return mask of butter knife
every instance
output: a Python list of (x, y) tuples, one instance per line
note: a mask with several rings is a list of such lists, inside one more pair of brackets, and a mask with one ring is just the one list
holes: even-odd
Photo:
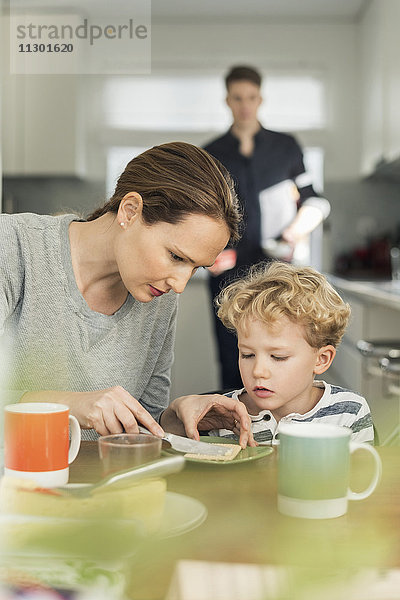
[[(221, 445), (194, 440), (189, 438), (166, 432), (165, 433), (162, 439), (170, 443), (171, 447), (175, 450), (179, 452), (202, 455), (213, 456), (225, 456), (231, 452), (230, 448), (225, 448)], [(140, 433), (151, 434), (146, 428), (139, 426)]]

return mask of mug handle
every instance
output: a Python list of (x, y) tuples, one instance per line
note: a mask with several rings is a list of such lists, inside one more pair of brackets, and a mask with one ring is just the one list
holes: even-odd
[(349, 487), (347, 498), (350, 500), (361, 500), (366, 498), (372, 494), (376, 487), (379, 482), (382, 472), (382, 465), (380, 457), (376, 450), (371, 445), (364, 443), (360, 443), (350, 442), (350, 454), (358, 450), (364, 450), (368, 452), (373, 456), (375, 464), (375, 472), (371, 482), (367, 488), (362, 492), (357, 493), (352, 491)]
[(81, 429), (78, 421), (75, 416), (69, 415), (69, 421), (71, 429), (71, 439), (69, 451), (68, 456), (68, 464), (72, 463), (75, 459), (77, 455), (80, 448), (81, 440)]

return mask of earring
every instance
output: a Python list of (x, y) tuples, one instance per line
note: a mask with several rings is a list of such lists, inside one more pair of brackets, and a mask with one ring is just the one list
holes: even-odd
[(120, 226), (124, 228), (125, 227), (125, 223), (123, 221), (122, 223), (121, 221)]

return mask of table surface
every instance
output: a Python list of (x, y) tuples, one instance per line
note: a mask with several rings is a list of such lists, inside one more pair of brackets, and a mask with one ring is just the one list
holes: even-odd
[[(140, 600), (163, 598), (177, 560), (182, 559), (280, 565), (293, 565), (313, 569), (320, 574), (333, 570), (347, 572), (366, 567), (385, 568), (400, 567), (400, 447), (377, 448), (383, 463), (382, 479), (376, 491), (366, 500), (349, 502), (348, 514), (335, 519), (311, 520), (290, 518), (279, 514), (276, 507), (277, 489), (277, 452), (256, 461), (234, 465), (203, 464), (187, 463), (184, 470), (167, 478), (168, 490), (196, 498), (207, 506), (208, 516), (205, 522), (196, 529), (174, 538), (154, 540), (143, 547), (127, 570), (129, 577), (129, 597)], [(100, 477), (100, 466), (96, 442), (83, 442), (78, 458), (71, 466), (70, 482), (97, 481)], [(351, 479), (354, 491), (359, 491), (366, 487), (372, 471), (372, 462), (369, 456), (360, 452), (352, 456)]]

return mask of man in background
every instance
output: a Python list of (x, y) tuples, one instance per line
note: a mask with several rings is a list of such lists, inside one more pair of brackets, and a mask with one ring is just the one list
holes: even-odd
[[(327, 200), (319, 196), (313, 188), (311, 178), (304, 167), (302, 150), (293, 136), (264, 129), (258, 119), (258, 111), (262, 102), (261, 91), (261, 75), (256, 69), (246, 66), (234, 66), (225, 77), (227, 93), (226, 102), (232, 113), (233, 123), (228, 132), (208, 144), (205, 149), (224, 164), (234, 178), (243, 210), (244, 222), (242, 237), (236, 248), (224, 250), (210, 270), (209, 285), (212, 300), (227, 282), (245, 273), (248, 267), (260, 261), (276, 257), (288, 261), (292, 259), (295, 246), (320, 224), (329, 214), (330, 206)], [(219, 355), (222, 391), (243, 386), (237, 366), (238, 360), (237, 341), (235, 336), (224, 327), (217, 317), (213, 307), (215, 331)]]

